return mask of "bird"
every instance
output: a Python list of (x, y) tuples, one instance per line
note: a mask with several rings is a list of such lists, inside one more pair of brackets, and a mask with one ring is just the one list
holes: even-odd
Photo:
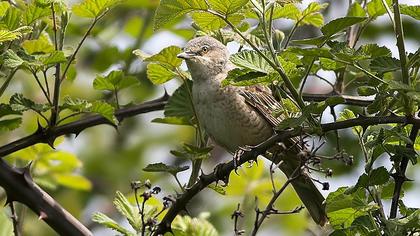
[[(243, 148), (260, 144), (275, 134), (275, 127), (282, 120), (272, 115), (271, 108), (276, 107), (281, 107), (272, 94), (269, 88), (259, 85), (241, 87), (228, 85), (223, 87), (222, 82), (235, 66), (229, 60), (230, 54), (226, 46), (216, 39), (210, 36), (200, 36), (189, 41), (177, 57), (185, 60), (193, 82), (192, 89), (192, 99), (198, 122), (211, 139), (217, 144), (232, 154)], [(324, 198), (307, 173), (301, 173), (298, 178), (294, 179), (291, 183), (299, 197), (315, 222), (320, 225), (324, 225), (327, 221), (325, 210)], [(289, 148), (286, 153), (280, 168), (289, 178), (300, 165), (297, 155), (300, 150), (293, 146), (293, 140), (288, 143)]]

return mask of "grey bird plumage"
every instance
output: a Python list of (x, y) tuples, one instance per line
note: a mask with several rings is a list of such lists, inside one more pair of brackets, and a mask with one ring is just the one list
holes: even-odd
[[(243, 87), (229, 86), (222, 87), (221, 82), (234, 67), (229, 61), (229, 53), (225, 45), (210, 36), (203, 36), (190, 40), (185, 47), (184, 52), (177, 56), (185, 60), (193, 80), (192, 94), (198, 120), (210, 137), (218, 144), (231, 153), (235, 152), (240, 147), (244, 147), (248, 145), (256, 145), (266, 140), (274, 134), (273, 126), (279, 123), (278, 118), (272, 117), (270, 112), (267, 112), (268, 106), (280, 106), (271, 95), (269, 89), (262, 86)], [(323, 225), (327, 221), (323, 203), (324, 199), (308, 176), (304, 174), (291, 183), (316, 223)], [(286, 156), (283, 160), (285, 164), (280, 166), (283, 172), (289, 177), (298, 166), (299, 162), (296, 156), (299, 150), (293, 148), (288, 151)]]

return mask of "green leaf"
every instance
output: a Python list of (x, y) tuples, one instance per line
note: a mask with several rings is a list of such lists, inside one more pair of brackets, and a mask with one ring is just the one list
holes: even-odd
[[(320, 46), (326, 42), (331, 37), (323, 35), (325, 36), (316, 37), (314, 38), (310, 38), (298, 40), (292, 40), (293, 44), (310, 45), (314, 45), (319, 47)], [(331, 38), (333, 38), (332, 36)]]
[(9, 7), (6, 13), (3, 17), (0, 22), (9, 30), (14, 30), (18, 28), (20, 26), (22, 17), (22, 11), (15, 7)]
[(13, 50), (9, 49), (5, 52), (4, 59), (4, 66), (8, 67), (9, 68), (16, 68), (20, 66), (26, 62), (16, 54)]
[(156, 14), (154, 20), (154, 29), (156, 30), (160, 28), (165, 24), (174, 19), (182, 16), (190, 12), (195, 11), (200, 11), (198, 10), (204, 11), (208, 9), (207, 1), (203, 0), (161, 0), (159, 5), (156, 11)]
[(222, 82), (222, 86), (232, 85), (235, 86), (249, 86), (257, 84), (268, 84), (277, 79), (278, 78), (276, 73), (268, 74), (262, 72), (246, 69), (240, 70), (242, 69), (236, 68), (230, 71), (229, 71), (227, 76)]
[(42, 112), (46, 111), (50, 108), (47, 106), (42, 104), (38, 104), (31, 100), (26, 98), (21, 94), (16, 93), (11, 97), (9, 102), (12, 109), (16, 111), (17, 112), (23, 112), (28, 110), (32, 110), (40, 112)]
[(9, 8), (10, 7), (10, 3), (6, 1), (2, 1), (1, 3), (0, 1), (0, 18), (4, 16)]
[(364, 174), (359, 177), (358, 181), (354, 187), (353, 191), (359, 188), (366, 188), (372, 186), (378, 185), (382, 185), (388, 182), (390, 176), (388, 172), (384, 167), (380, 167), (380, 168), (372, 170), (369, 174)]
[(413, 18), (417, 20), (420, 20), (420, 5), (411, 6), (403, 4), (399, 4), (401, 14), (407, 15), (412, 17)]
[(143, 168), (143, 171), (150, 172), (164, 172), (169, 173), (175, 176), (178, 173), (189, 169), (189, 167), (187, 166), (173, 166), (167, 165), (163, 163), (153, 163), (155, 164), (150, 164)]
[(2, 42), (11, 41), (16, 39), (20, 37), (21, 36), (20, 34), (13, 31), (5, 30), (0, 30), (0, 43)]
[[(372, 0), (366, 5), (368, 14), (371, 18), (376, 18), (386, 13), (386, 9), (383, 5), (382, 0)], [(386, 0), (386, 1), (389, 7), (390, 4), (390, 0)]]
[(213, 183), (213, 184), (208, 185), (207, 187), (213, 190), (221, 195), (226, 195), (226, 190), (221, 186)]
[(327, 58), (334, 59), (334, 57), (331, 53), (327, 48), (303, 48), (293, 47), (289, 47), (288, 50), (290, 52), (295, 53), (299, 55), (307, 56), (312, 57), (322, 57)]
[(365, 55), (370, 59), (372, 59), (382, 57), (386, 57), (391, 56), (391, 50), (384, 46), (381, 47), (376, 44), (365, 44), (367, 45), (362, 45), (357, 51), (357, 53), (364, 55)]
[(189, 236), (193, 235), (202, 236), (217, 236), (219, 235), (217, 231), (212, 224), (205, 219), (205, 217), (192, 218), (189, 216), (177, 216), (171, 226), (172, 231), (173, 229), (173, 234), (179, 236)]
[(182, 151), (179, 151), (171, 150), (170, 153), (177, 157), (184, 159), (193, 160), (201, 159), (206, 159), (210, 157), (210, 152), (213, 148), (212, 146), (210, 147), (204, 147), (202, 148), (187, 144), (184, 144), (183, 147)]
[(21, 45), (25, 50), (28, 54), (43, 54), (50, 53), (54, 52), (54, 47), (47, 34), (41, 34), (39, 38), (34, 40), (25, 40)]
[(134, 77), (132, 76), (125, 76), (123, 71), (119, 70), (114, 70), (116, 71), (111, 71), (108, 75), (104, 77), (102, 76), (97, 76), (93, 82), (93, 88), (97, 90), (101, 90), (116, 91), (129, 87), (138, 83), (140, 82)]
[(318, 11), (320, 11), (326, 8), (328, 5), (327, 3), (321, 4), (320, 4), (316, 2), (313, 2), (309, 4), (309, 5), (301, 14), (301, 16), (299, 20), (299, 25), (312, 25), (316, 27), (321, 27), (324, 23), (323, 15)]
[(78, 16), (83, 17), (92, 18), (96, 18), (103, 14), (105, 12), (110, 8), (120, 2), (120, 0), (84, 0), (84, 1), (78, 4), (73, 5), (72, 10), (73, 13)]
[[(193, 12), (191, 15), (193, 20), (202, 30), (209, 31), (213, 31), (218, 30), (226, 26), (226, 22), (219, 17), (216, 16), (210, 13), (204, 12)], [(227, 16), (227, 18), (232, 24), (237, 25), (244, 19), (243, 15), (237, 14), (231, 14)]]
[(116, 231), (126, 236), (133, 236), (137, 235), (135, 233), (128, 230), (119, 225), (119, 224), (104, 214), (102, 213), (97, 212), (93, 215), (92, 220), (92, 221), (96, 222), (108, 228)]
[(362, 22), (366, 20), (366, 17), (344, 17), (342, 18), (338, 18), (331, 21), (325, 25), (321, 28), (322, 33), (327, 36), (331, 36), (346, 29), (351, 26)]
[(63, 51), (55, 51), (47, 55), (40, 58), (40, 59), (44, 65), (49, 66), (54, 65), (58, 63), (63, 63), (67, 61), (66, 57), (65, 56)]
[(378, 74), (382, 74), (388, 72), (399, 70), (401, 68), (400, 66), (400, 62), (398, 59), (391, 57), (378, 57), (380, 58), (376, 58), (371, 61), (370, 66), (371, 70), (377, 72)]
[(149, 63), (147, 66), (147, 77), (153, 84), (157, 85), (162, 84), (176, 77), (178, 75), (175, 73), (170, 69), (160, 64), (154, 63)]
[[(337, 121), (342, 121), (356, 118), (356, 116), (352, 111), (348, 109), (344, 109), (344, 111), (340, 113), (339, 118), (338, 117)], [(360, 126), (356, 126), (351, 129), (357, 134), (361, 134), (362, 130), (362, 127)]]
[(320, 58), (319, 61), (320, 61), (320, 65), (322, 69), (327, 70), (335, 71), (343, 68), (347, 66), (346, 65), (342, 63), (338, 62), (335, 60), (327, 58)]
[[(258, 54), (258, 52), (249, 50), (245, 50), (238, 53), (234, 54), (230, 57), (230, 61), (234, 64), (240, 67), (255, 71), (260, 72), (267, 74), (274, 71), (273, 70), (272, 68), (263, 57)], [(267, 53), (265, 54), (270, 58)]]
[(359, 2), (354, 2), (348, 12), (347, 16), (352, 17), (366, 17), (366, 12), (362, 6), (361, 6)]
[(374, 87), (368, 86), (361, 86), (357, 88), (357, 93), (361, 96), (369, 96), (373, 95), (377, 93), (377, 91)]
[(60, 110), (67, 109), (77, 112), (89, 111), (92, 105), (91, 103), (85, 100), (78, 98), (74, 99), (68, 96), (67, 95), (64, 99), (64, 104), (62, 105)]
[(13, 130), (19, 128), (22, 122), (22, 118), (12, 118), (10, 119), (4, 119), (0, 120), (0, 131), (4, 132)]
[(177, 58), (177, 55), (182, 52), (182, 49), (176, 46), (170, 46), (166, 48), (165, 48), (158, 53), (152, 56), (145, 58), (144, 61), (147, 62), (160, 63), (160, 64), (169, 66), (169, 68), (175, 68), (180, 66), (182, 62), (181, 58)]
[(102, 116), (108, 120), (113, 124), (118, 124), (118, 121), (114, 115), (114, 110), (115, 110), (113, 106), (105, 102), (97, 101), (95, 101), (90, 109), (90, 112), (96, 113)]
[(299, 18), (301, 13), (299, 9), (294, 5), (296, 4), (287, 4), (283, 6), (276, 6), (273, 13), (273, 19), (285, 18), (297, 21)]
[(91, 189), (92, 188), (92, 184), (87, 178), (80, 175), (70, 174), (56, 174), (55, 173), (54, 178), (57, 182), (59, 184), (66, 187), (78, 190), (82, 190), (87, 191)]
[(287, 118), (281, 121), (279, 125), (276, 128), (276, 130), (282, 130), (291, 128), (295, 128), (299, 126), (302, 126), (306, 119), (306, 117), (302, 115), (296, 118)]
[(225, 15), (229, 15), (237, 12), (245, 6), (249, 1), (250, 0), (208, 0), (209, 3), (212, 9), (216, 11)]
[(34, 1), (25, 9), (23, 18), (26, 25), (30, 25), (40, 18), (48, 16), (51, 14), (51, 9), (48, 7), (43, 7), (38, 4)]
[(165, 105), (164, 113), (165, 117), (181, 117), (186, 120), (189, 120), (191, 125), (195, 116), (191, 101), (190, 92), (192, 87), (192, 83), (191, 81), (187, 81), (177, 89), (170, 98), (167, 105)]
[(121, 214), (126, 217), (130, 225), (136, 230), (142, 229), (141, 228), (142, 223), (140, 215), (137, 210), (128, 200), (121, 192), (117, 191), (113, 203), (115, 204), (114, 205)]

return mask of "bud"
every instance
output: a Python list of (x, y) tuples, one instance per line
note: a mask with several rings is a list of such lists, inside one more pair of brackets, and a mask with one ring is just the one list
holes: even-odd
[(285, 36), (283, 32), (277, 29), (275, 30), (274, 31), (272, 36), (273, 44), (274, 47), (277, 51), (281, 49), (281, 44)]

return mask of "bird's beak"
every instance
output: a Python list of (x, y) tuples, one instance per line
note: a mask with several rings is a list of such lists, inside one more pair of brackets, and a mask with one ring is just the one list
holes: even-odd
[(196, 55), (195, 53), (191, 52), (183, 52), (179, 54), (178, 53), (177, 57), (183, 59), (187, 60), (190, 59)]

